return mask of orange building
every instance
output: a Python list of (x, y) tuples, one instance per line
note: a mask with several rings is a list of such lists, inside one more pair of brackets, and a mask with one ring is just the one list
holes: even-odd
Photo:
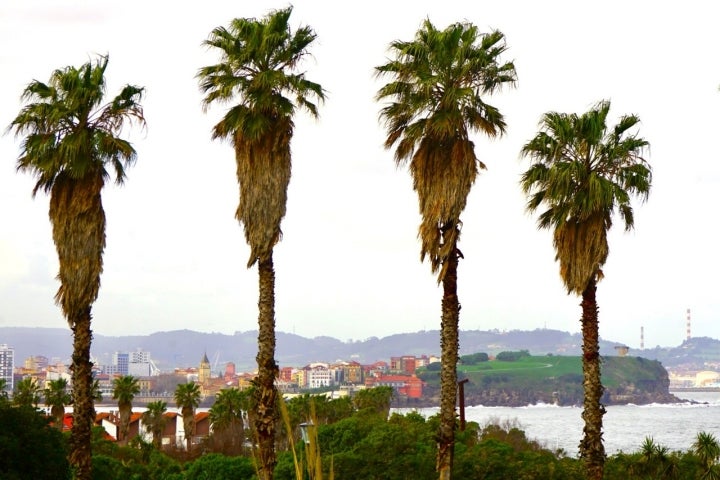
[(377, 377), (370, 377), (365, 379), (365, 385), (369, 388), (381, 386), (390, 386), (396, 391), (398, 395), (404, 396), (408, 398), (419, 398), (422, 396), (423, 386), (422, 380), (413, 375), (384, 375)]

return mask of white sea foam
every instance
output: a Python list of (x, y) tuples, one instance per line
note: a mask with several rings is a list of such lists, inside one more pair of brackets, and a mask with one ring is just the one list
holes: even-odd
[[(688, 450), (699, 432), (708, 432), (720, 438), (720, 392), (683, 392), (682, 396), (688, 402), (666, 404), (608, 406), (604, 419), (604, 441), (607, 454), (637, 451), (646, 437), (652, 437), (655, 442), (672, 450)], [(576, 456), (582, 435), (583, 421), (581, 415), (583, 407), (571, 406), (560, 407), (549, 403), (516, 408), (474, 406), (465, 408), (466, 421), (476, 421), (481, 425), (507, 422), (517, 425), (524, 430), (529, 438), (537, 440), (548, 448), (564, 450), (569, 456)], [(423, 415), (429, 416), (438, 413), (438, 408), (416, 409)]]

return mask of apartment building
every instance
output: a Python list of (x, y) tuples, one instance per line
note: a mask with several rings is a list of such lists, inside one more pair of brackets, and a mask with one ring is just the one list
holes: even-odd
[(5, 387), (6, 391), (11, 392), (14, 390), (13, 374), (14, 370), (14, 348), (10, 347), (6, 344), (0, 344), (0, 379), (5, 380)]

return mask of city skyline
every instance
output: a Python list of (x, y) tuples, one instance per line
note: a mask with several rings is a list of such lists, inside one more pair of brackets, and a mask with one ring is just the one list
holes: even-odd
[[(714, 139), (720, 127), (720, 65), (713, 61), (720, 38), (712, 8), (701, 1), (645, 6), (613, 0), (601, 7), (556, 0), (537, 5), (483, 4), (462, 1), (370, 3), (350, 9), (302, 0), (295, 2), (291, 25), (310, 25), (319, 35), (304, 70), (329, 91), (317, 122), (298, 112), (293, 143), (293, 170), (282, 240), (275, 249), (277, 330), (310, 338), (326, 335), (345, 341), (439, 328), (441, 292), (428, 263), (419, 263), (417, 199), (407, 170), (394, 166), (392, 152), (383, 150), (384, 132), (377, 118), (381, 106), (372, 99), (382, 83), (373, 77), (373, 68), (385, 62), (390, 41), (411, 38), (426, 17), (441, 29), (453, 21), (473, 21), (484, 33), (497, 28), (507, 36), (507, 59), (516, 62), (519, 86), (486, 99), (506, 116), (508, 135), (495, 140), (474, 136), (477, 155), (487, 165), (470, 194), (459, 245), (465, 257), (458, 270), (461, 330), (528, 330), (546, 328), (579, 333), (580, 298), (567, 295), (559, 277), (550, 233), (537, 231), (535, 217), (526, 214), (518, 179), (530, 163), (518, 159), (521, 146), (536, 133), (541, 115), (548, 111), (583, 112), (602, 99), (612, 100), (611, 117), (634, 113), (641, 119), (639, 134), (650, 142), (654, 184), (648, 203), (635, 205), (635, 230), (625, 234), (618, 220), (610, 234), (610, 253), (598, 291), (600, 335), (638, 348), (642, 326), (646, 347), (679, 345), (686, 336), (686, 309), (692, 309), (692, 336), (720, 337), (720, 308), (713, 279), (720, 262), (716, 247), (720, 236), (709, 219), (720, 174)], [(0, 90), (0, 123), (4, 130), (21, 108), (20, 93), (33, 78), (45, 82), (55, 68), (85, 63), (98, 54), (109, 54), (108, 96), (128, 82), (145, 87), (146, 132), (127, 132), (139, 155), (123, 188), (108, 184), (102, 195), (108, 223), (102, 289), (93, 309), (93, 331), (103, 335), (140, 334), (188, 328), (228, 334), (257, 329), (257, 273), (244, 267), (249, 252), (234, 216), (238, 196), (232, 147), (209, 139), (212, 128), (224, 111), (216, 107), (203, 114), (195, 73), (217, 59), (201, 45), (212, 29), (238, 17), (259, 16), (286, 5), (264, 0), (248, 5), (217, 0), (173, 9), (137, 1), (112, 2), (34, 0), (0, 5), (0, 41), (8, 47), (0, 57), (4, 88)], [(57, 286), (57, 258), (51, 235), (45, 194), (32, 199), (33, 178), (14, 172), (21, 141), (8, 134), (0, 137), (0, 265), (0, 326), (68, 327), (53, 299)]]

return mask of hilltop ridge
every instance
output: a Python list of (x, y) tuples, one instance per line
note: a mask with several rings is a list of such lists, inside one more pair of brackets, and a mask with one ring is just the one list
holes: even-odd
[[(114, 352), (142, 350), (150, 352), (152, 358), (161, 370), (169, 370), (177, 366), (195, 366), (206, 353), (213, 367), (222, 368), (226, 362), (235, 362), (239, 371), (255, 369), (257, 331), (236, 332), (231, 335), (219, 333), (207, 333), (188, 330), (177, 330), (143, 335), (113, 336), (94, 334), (92, 354), (100, 363), (110, 363)], [(401, 333), (381, 338), (372, 337), (359, 341), (343, 341), (327, 336), (308, 338), (285, 332), (277, 332), (277, 360), (281, 366), (299, 366), (318, 361), (355, 360), (361, 363), (370, 363), (380, 360), (388, 360), (391, 356), (412, 355), (418, 356), (439, 354), (439, 330), (430, 330), (411, 333)], [(460, 332), (460, 355), (482, 352), (493, 354), (507, 350), (527, 350), (534, 355), (581, 355), (581, 334), (547, 329), (537, 329), (530, 331), (496, 331), (464, 330)], [(72, 345), (70, 329), (56, 328), (0, 327), (0, 343), (6, 343), (15, 349), (16, 364), (33, 355), (43, 355), (49, 358), (69, 359)], [(679, 347), (638, 350), (631, 349), (630, 355), (661, 361), (666, 366), (720, 361), (720, 341), (705, 337), (685, 341)], [(603, 356), (616, 356), (615, 347), (622, 343), (601, 339), (600, 348)]]

